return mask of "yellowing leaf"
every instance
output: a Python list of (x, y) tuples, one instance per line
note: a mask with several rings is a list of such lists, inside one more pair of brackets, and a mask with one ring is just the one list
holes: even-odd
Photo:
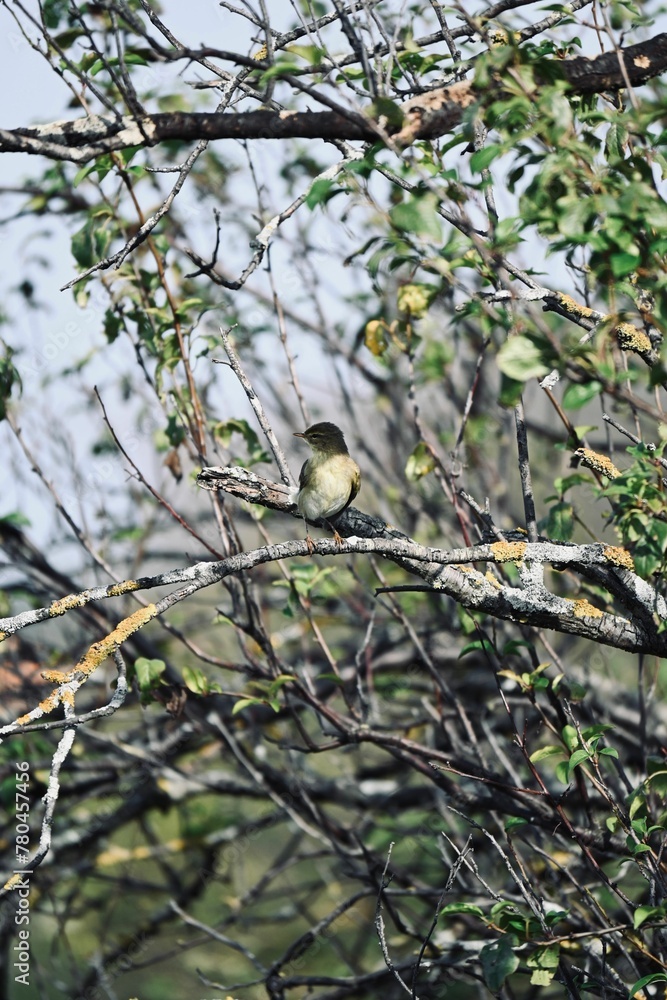
[(434, 459), (430, 451), (424, 443), (420, 442), (409, 457), (407, 461), (405, 470), (406, 476), (410, 481), (416, 481), (433, 471), (435, 464)]
[(376, 356), (380, 356), (384, 354), (388, 346), (387, 335), (387, 327), (383, 320), (371, 320), (366, 324), (364, 336), (365, 346)]

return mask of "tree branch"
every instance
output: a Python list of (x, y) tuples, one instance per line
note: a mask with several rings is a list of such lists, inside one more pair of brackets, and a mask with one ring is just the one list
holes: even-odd
[[(23, 152), (82, 164), (108, 152), (135, 146), (154, 146), (167, 140), (181, 140), (322, 138), (328, 140), (355, 140), (378, 141), (377, 124), (362, 114), (354, 112), (339, 113), (334, 111), (310, 112), (260, 110), (242, 114), (222, 113), (160, 113), (141, 117), (127, 116), (121, 118), (92, 115), (73, 121), (60, 121), (33, 127), (0, 130), (0, 152)], [(544, 63), (569, 83), (572, 92), (584, 94), (624, 88), (628, 84), (639, 85), (667, 70), (667, 33), (662, 33), (647, 41), (592, 58), (580, 57), (565, 61), (549, 60)], [(406, 145), (418, 139), (431, 139), (445, 134), (462, 121), (463, 111), (477, 99), (473, 81), (467, 80), (414, 97), (400, 106), (404, 116), (403, 125), (384, 125), (385, 131), (399, 143)], [(269, 69), (267, 65), (257, 61), (257, 69)]]

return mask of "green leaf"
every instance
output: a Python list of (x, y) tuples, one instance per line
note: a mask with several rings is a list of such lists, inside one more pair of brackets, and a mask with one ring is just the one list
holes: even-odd
[(535, 969), (531, 975), (530, 982), (532, 985), (543, 986), (547, 986), (552, 982), (555, 972), (548, 970), (543, 970)]
[(548, 986), (551, 982), (558, 967), (560, 956), (560, 944), (553, 944), (538, 948), (527, 958), (527, 963), (528, 967), (534, 970), (531, 976), (530, 984), (541, 986)]
[(502, 656), (505, 657), (517, 654), (524, 648), (529, 649), (533, 649), (532, 644), (524, 640), (509, 639), (502, 647)]
[(339, 193), (343, 190), (336, 187), (336, 192), (332, 193), (332, 188), (334, 188), (334, 182), (324, 178), (319, 178), (312, 183), (305, 202), (308, 207), (312, 212), (319, 204), (324, 204), (331, 199), (335, 193)]
[(440, 916), (465, 913), (474, 915), (483, 918), (484, 916), (484, 911), (477, 905), (466, 903), (452, 903), (444, 906), (440, 911)]
[(513, 830), (524, 826), (528, 824), (528, 820), (521, 817), (511, 817), (504, 823), (504, 828), (507, 833), (509, 833)]
[(514, 937), (506, 935), (497, 942), (485, 945), (481, 950), (480, 955), (483, 976), (487, 987), (494, 993), (501, 989), (506, 978), (518, 969), (519, 957), (513, 953), (512, 946), (515, 941)]
[(504, 151), (502, 146), (497, 144), (489, 144), (473, 153), (470, 158), (470, 167), (473, 172), (480, 173), (488, 168), (493, 161)]
[(570, 383), (563, 394), (562, 406), (566, 409), (579, 409), (585, 405), (601, 393), (602, 389), (601, 383), (594, 381), (584, 384)]
[(598, 724), (586, 727), (582, 731), (583, 740), (589, 740), (602, 735), (613, 730), (617, 727), (613, 724), (607, 723), (602, 724)]
[(542, 760), (555, 756), (564, 756), (565, 751), (562, 746), (554, 745), (548, 745), (539, 749), (529, 756), (532, 763), (537, 763)]
[(42, 12), (46, 26), (50, 29), (54, 29), (58, 27), (60, 20), (66, 17), (69, 7), (69, 0), (44, 0), (42, 7)]
[(404, 120), (404, 112), (399, 104), (387, 97), (379, 97), (374, 99), (370, 106), (365, 112), (377, 122), (384, 118), (387, 124), (399, 130)]
[(104, 256), (111, 240), (111, 234), (102, 216), (108, 216), (108, 212), (96, 212), (95, 216), (91, 216), (80, 230), (73, 234), (71, 241), (71, 248), (73, 256), (79, 265), (86, 268), (91, 266), (100, 258)]
[(564, 760), (559, 763), (556, 767), (556, 777), (566, 786), (569, 782), (569, 760)]
[(303, 64), (288, 58), (286, 59), (278, 60), (273, 66), (266, 70), (261, 75), (261, 84), (275, 78), (285, 75), (290, 75), (300, 71), (303, 68)]
[(641, 256), (639, 253), (621, 252), (611, 254), (609, 259), (613, 275), (618, 278), (632, 273), (638, 268), (641, 262)]
[(10, 347), (2, 344), (4, 351), (0, 358), (0, 421), (4, 420), (7, 415), (7, 405), (15, 386), (20, 393), (22, 389), (22, 383), (19, 371), (14, 364), (13, 359), (16, 352)]
[(469, 653), (479, 651), (494, 652), (493, 644), (488, 639), (477, 639), (463, 646), (458, 656), (459, 660)]
[(645, 986), (655, 983), (662, 982), (667, 982), (667, 975), (662, 972), (658, 972), (643, 977), (636, 982), (630, 989), (629, 996), (629, 1000), (633, 1000), (636, 995), (642, 991)]
[(606, 158), (610, 161), (616, 161), (624, 159), (626, 146), (628, 141), (628, 132), (626, 128), (617, 122), (611, 124), (608, 129), (604, 144)]
[(97, 169), (97, 162), (93, 162), (83, 166), (75, 175), (72, 183), (74, 188), (78, 187), (82, 180)]
[(590, 484), (592, 481), (589, 475), (580, 473), (575, 473), (563, 477), (559, 477), (554, 480), (554, 487), (559, 495), (563, 495), (568, 490), (577, 485)]
[(531, 379), (544, 377), (552, 369), (545, 359), (543, 349), (531, 339), (524, 336), (518, 335), (509, 337), (501, 347), (497, 357), (498, 366), (501, 372), (510, 378), (520, 382), (525, 382)]
[(432, 472), (435, 467), (435, 462), (431, 452), (422, 441), (415, 448), (408, 458), (405, 469), (406, 478), (410, 481), (415, 482)]
[(201, 669), (184, 666), (182, 672), (182, 674), (185, 686), (192, 692), (199, 695), (208, 695), (214, 693), (218, 693), (223, 689), (216, 683), (211, 683), (209, 679)]
[(298, 679), (293, 675), (285, 674), (281, 674), (272, 681), (267, 692), (269, 698), (274, 699), (276, 694), (278, 693), (281, 687)]
[(117, 338), (122, 327), (122, 322), (120, 316), (116, 313), (110, 310), (106, 310), (103, 322), (103, 330), (109, 344), (113, 343)]
[(667, 771), (663, 758), (656, 755), (650, 755), (647, 759), (646, 765), (647, 773), (646, 785), (650, 787), (656, 794), (667, 798)]
[(437, 196), (430, 193), (422, 196), (412, 195), (409, 199), (391, 209), (389, 214), (392, 222), (397, 229), (435, 240), (440, 241), (442, 234), (442, 229), (440, 217), (437, 211), (439, 203)]
[(31, 526), (32, 523), (28, 517), (24, 514), (22, 512), (16, 511), (0, 517), (0, 525), (5, 524), (19, 529)]
[(90, 267), (95, 262), (90, 222), (89, 220), (81, 229), (74, 233), (71, 239), (71, 248), (73, 256), (79, 265), (84, 268)]
[(574, 532), (574, 509), (572, 504), (566, 501), (561, 501), (551, 507), (547, 517), (541, 524), (545, 534), (552, 539), (560, 541), (570, 541)]
[(579, 741), (579, 735), (576, 728), (568, 724), (563, 727), (561, 734), (564, 741), (570, 752), (572, 752), (578, 747)]
[(238, 699), (232, 710), (232, 715), (236, 715), (246, 707), (266, 704), (262, 698), (249, 697)]
[(165, 429), (165, 434), (169, 444), (173, 447), (177, 447), (184, 441), (186, 434), (182, 421), (177, 413), (172, 412), (168, 416), (167, 425)]
[(568, 764), (568, 774), (569, 776), (576, 767), (585, 761), (590, 759), (592, 753), (584, 748), (577, 750), (571, 755)]
[(238, 418), (232, 418), (226, 421), (216, 424), (213, 428), (213, 435), (228, 449), (234, 433), (241, 434), (245, 442), (248, 454), (248, 464), (271, 461), (269, 455), (262, 447), (255, 431), (251, 428), (246, 420)]
[(655, 918), (663, 920), (665, 916), (665, 911), (664, 907), (648, 906), (644, 905), (637, 907), (634, 913), (633, 922), (634, 929), (638, 929), (643, 923), (650, 919)]
[(152, 690), (159, 682), (161, 676), (166, 669), (166, 663), (159, 659), (149, 659), (140, 657), (135, 660), (134, 668), (140, 690), (144, 692)]
[(501, 372), (501, 385), (498, 400), (499, 404), (504, 407), (511, 408), (517, 404), (521, 397), (524, 387), (523, 382), (508, 377)]

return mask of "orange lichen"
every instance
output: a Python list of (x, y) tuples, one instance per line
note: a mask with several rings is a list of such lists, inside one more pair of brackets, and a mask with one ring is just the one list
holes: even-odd
[(70, 707), (74, 707), (75, 700), (74, 696), (74, 692), (69, 688), (65, 688), (60, 694), (61, 700), (63, 704)]
[(518, 562), (522, 561), (525, 555), (526, 543), (522, 542), (495, 542), (490, 547), (496, 562), (500, 563), (507, 562)]
[(622, 350), (630, 351), (636, 353), (641, 356), (648, 354), (652, 351), (652, 345), (648, 336), (641, 330), (629, 323), (621, 323), (614, 328), (612, 332), (616, 337), (618, 343)]
[(149, 604), (145, 608), (141, 608), (125, 619), (107, 636), (99, 642), (92, 644), (88, 651), (75, 667), (75, 672), (80, 672), (87, 676), (131, 635), (154, 617), (157, 612), (155, 604)]
[(596, 608), (587, 599), (578, 599), (573, 602), (574, 617), (579, 618), (584, 618), (586, 617), (599, 618), (603, 617), (603, 612)]
[(86, 602), (85, 598), (79, 594), (70, 594), (52, 603), (49, 609), (49, 616), (52, 617), (63, 615), (70, 610), (83, 606)]
[(621, 547), (604, 545), (604, 556), (606, 560), (614, 565), (634, 571), (634, 562), (630, 553), (625, 549)]
[[(50, 695), (50, 696), (39, 703), (37, 708), (39, 713), (44, 714), (48, 714), (55, 709), (60, 702), (60, 692), (57, 690)], [(16, 721), (16, 725), (24, 725), (32, 721), (33, 713), (31, 712), (19, 717)]]
[(610, 479), (614, 479), (620, 476), (621, 473), (608, 457), (587, 448), (582, 448), (575, 450), (575, 455), (581, 460), (582, 464), (596, 472)]
[(581, 317), (590, 318), (600, 315), (593, 310), (579, 303), (577, 303), (575, 299), (568, 295), (560, 294), (557, 297), (558, 304), (571, 315)]
[(112, 585), (107, 588), (107, 595), (111, 597), (123, 595), (134, 591), (139, 588), (138, 582), (134, 580), (127, 580), (120, 583)]
[(67, 681), (69, 675), (61, 671), (53, 670), (45, 670), (40, 673), (43, 678), (48, 683), (59, 684)]

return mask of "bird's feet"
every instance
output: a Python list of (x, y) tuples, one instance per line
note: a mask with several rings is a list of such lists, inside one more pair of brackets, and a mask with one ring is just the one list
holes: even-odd
[(342, 537), (339, 533), (336, 527), (328, 519), (325, 523), (332, 532), (334, 540), (337, 546), (340, 547), (342, 546), (344, 541)]
[(306, 541), (309, 553), (311, 556), (314, 552), (315, 546), (311, 537), (308, 532), (306, 536)]

